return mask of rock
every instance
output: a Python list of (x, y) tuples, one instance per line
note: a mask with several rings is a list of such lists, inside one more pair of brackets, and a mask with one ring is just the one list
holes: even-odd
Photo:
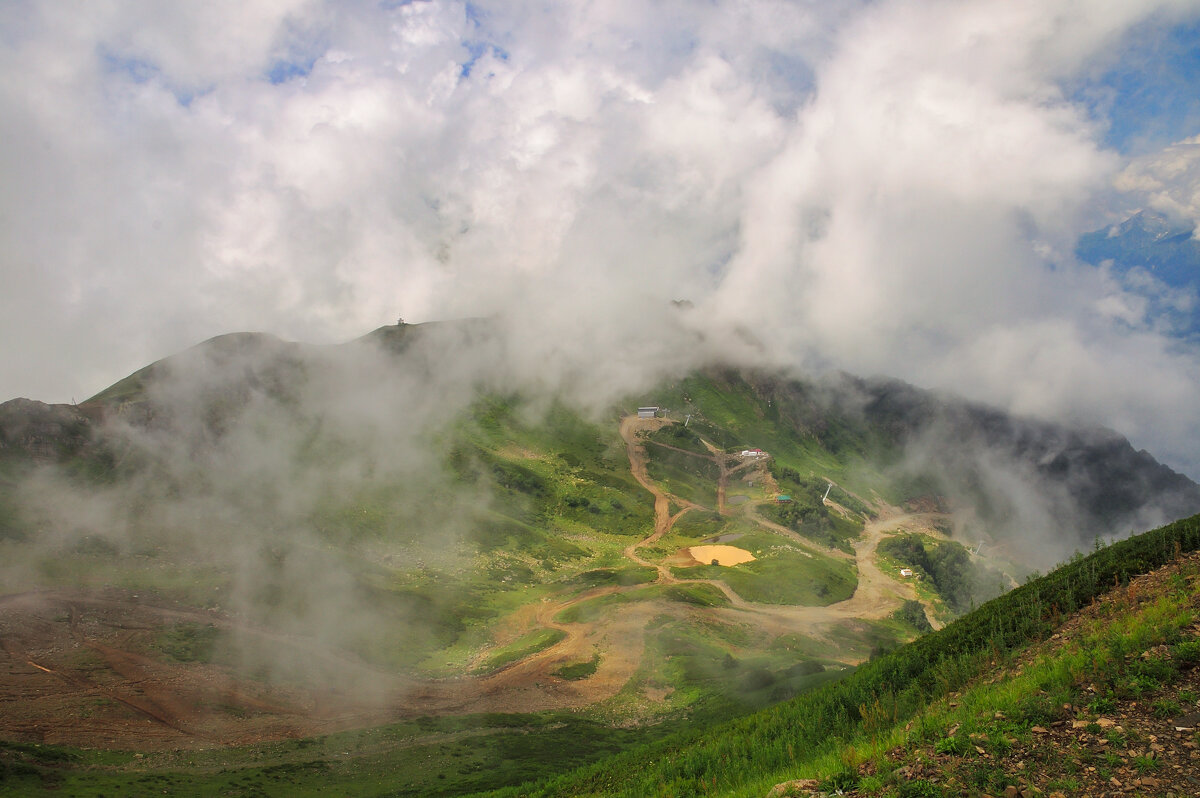
[(1019, 798), (1019, 792), (1016, 786), (1010, 785), (1005, 788), (1004, 794), (1004, 798)]
[(1200, 723), (1200, 713), (1189, 713), (1173, 720), (1172, 723), (1176, 731), (1190, 731), (1196, 728)]
[(768, 792), (767, 798), (789, 798), (792, 796), (798, 796), (804, 793), (814, 794), (818, 784), (818, 780), (814, 779), (797, 779), (777, 784)]
[(1034, 725), (1031, 729), (1031, 732), (1037, 734), (1048, 734), (1050, 731), (1043, 727)]

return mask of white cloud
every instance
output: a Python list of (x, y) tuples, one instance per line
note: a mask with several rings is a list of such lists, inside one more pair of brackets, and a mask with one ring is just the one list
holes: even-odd
[[(0, 18), (0, 232), (5, 293), (0, 298), (0, 394), (79, 399), (155, 358), (230, 329), (262, 329), (311, 342), (344, 339), (403, 315), (411, 321), (511, 308), (537, 324), (522, 340), (533, 364), (607, 361), (657, 334), (664, 351), (605, 371), (630, 375), (666, 354), (678, 331), (657, 328), (652, 310), (677, 297), (698, 303), (682, 324), (721, 342), (750, 320), (773, 360), (895, 374), (1051, 416), (1078, 415), (1117, 426), (1198, 473), (1200, 450), (1196, 355), (1174, 349), (1146, 325), (1140, 306), (1100, 272), (1073, 272), (1069, 254), (1082, 215), (1123, 164), (1099, 146), (1097, 124), (1064, 96), (1058, 85), (1108, 53), (1130, 27), (1157, 13), (1199, 13), (1196, 3), (927, 1), (842, 4), (770, 2), (560, 4), (431, 2), (390, 5), (309, 1), (214, 6), (116, 2), (67, 11), (50, 4), (10, 5)], [(1194, 213), (1196, 197), (1173, 194), (1195, 164), (1192, 140), (1158, 161), (1130, 164), (1121, 177)], [(1181, 420), (1159, 432), (1156, 413)]]
[(1136, 158), (1129, 163), (1114, 180), (1115, 187), (1126, 195), (1130, 195), (1146, 205), (1173, 218), (1185, 220), (1200, 228), (1200, 135), (1174, 143), (1160, 151)]

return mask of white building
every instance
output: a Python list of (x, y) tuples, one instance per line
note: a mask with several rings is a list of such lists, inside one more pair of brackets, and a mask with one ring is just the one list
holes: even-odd
[(657, 416), (659, 409), (657, 406), (638, 407), (638, 417), (643, 419), (654, 418)]

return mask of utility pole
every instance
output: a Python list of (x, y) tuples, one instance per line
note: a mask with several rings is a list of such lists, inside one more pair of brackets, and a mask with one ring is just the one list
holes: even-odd
[(833, 485), (831, 481), (828, 484), (827, 490), (822, 500), (823, 504), (826, 501), (831, 490)]

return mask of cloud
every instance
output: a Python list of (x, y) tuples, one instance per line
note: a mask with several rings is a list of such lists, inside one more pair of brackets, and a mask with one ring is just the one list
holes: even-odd
[(1200, 135), (1171, 144), (1160, 151), (1133, 159), (1115, 178), (1114, 186), (1125, 195), (1175, 219), (1181, 219), (1200, 228)]
[[(212, 335), (246, 328), (313, 342), (344, 340), (386, 322), (502, 313), (508, 320), (513, 366), (553, 382), (591, 373), (623, 385), (714, 352), (752, 356), (782, 364), (888, 373), (1051, 417), (1078, 416), (1117, 427), (1198, 475), (1197, 356), (1160, 337), (1117, 283), (1072, 265), (1072, 242), (1114, 174), (1161, 181), (1162, 166), (1127, 165), (1100, 145), (1104, 125), (1062, 87), (1105, 62), (1134, 27), (1148, 20), (1195, 18), (1197, 3), (1111, 3), (1082, 10), (1067, 2), (734, 3), (560, 4), (428, 2), (397, 4), (311, 2), (233, 4), (213, 12), (122, 1), (70, 12), (34, 3), (8, 5), (0, 25), (0, 233), (6, 290), (0, 300), (0, 394), (78, 400), (147, 362)], [(696, 302), (691, 313), (657, 312), (678, 297)]]

